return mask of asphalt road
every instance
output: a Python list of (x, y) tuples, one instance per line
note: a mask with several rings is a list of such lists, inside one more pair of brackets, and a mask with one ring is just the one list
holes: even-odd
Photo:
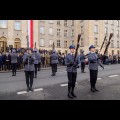
[[(67, 80), (66, 69), (64, 68), (60, 68), (62, 69), (58, 69), (58, 72), (55, 78), (51, 76), (51, 71), (50, 69), (46, 70), (41, 70), (43, 71), (38, 72), (38, 78), (36, 79), (34, 79), (34, 83), (33, 87), (35, 91), (35, 92), (26, 93), (26, 86), (24, 72), (18, 72), (16, 77), (12, 77), (11, 73), (0, 73), (0, 100), (69, 100), (67, 97)], [(76, 86), (75, 91), (76, 95), (77, 93), (77, 98), (73, 99), (76, 100), (120, 100), (120, 65), (118, 64), (116, 65), (111, 65), (105, 66), (105, 69), (99, 68), (99, 73), (98, 77), (97, 88), (101, 91), (94, 93), (92, 93), (90, 92), (89, 73), (88, 67), (86, 67), (86, 73), (84, 74), (81, 73), (80, 69), (78, 69), (78, 74)]]

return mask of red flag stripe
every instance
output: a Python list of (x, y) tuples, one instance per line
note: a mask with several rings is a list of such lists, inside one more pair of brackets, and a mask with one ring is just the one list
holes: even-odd
[(33, 20), (28, 20), (28, 31), (29, 43), (30, 43), (29, 47), (33, 48), (34, 46), (34, 42), (33, 31), (34, 33), (33, 26)]

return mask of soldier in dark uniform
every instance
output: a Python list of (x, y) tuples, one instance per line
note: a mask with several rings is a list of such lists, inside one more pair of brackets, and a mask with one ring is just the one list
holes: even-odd
[(81, 73), (86, 73), (84, 72), (85, 66), (85, 60), (86, 58), (84, 54), (84, 51), (81, 51), (80, 57), (81, 65)]
[(57, 71), (58, 58), (58, 56), (55, 49), (54, 51), (53, 49), (51, 56), (50, 57), (50, 61), (52, 69), (52, 75), (50, 76), (55, 76)]
[(95, 85), (96, 85), (98, 73), (98, 65), (100, 65), (104, 70), (104, 67), (100, 60), (100, 58), (98, 58), (97, 54), (95, 52), (95, 48), (92, 44), (89, 48), (90, 52), (88, 55), (89, 67), (90, 73), (90, 77), (91, 91), (93, 92), (100, 91), (98, 90), (97, 90)]
[(38, 52), (38, 51), (35, 47), (34, 51), (35, 61), (34, 60), (35, 71), (34, 78), (37, 78), (37, 71), (39, 62), (41, 58), (39, 53)]
[(70, 49), (70, 53), (66, 56), (65, 61), (65, 65), (67, 66), (67, 70), (68, 82), (68, 97), (71, 98), (76, 97), (75, 93), (74, 95), (74, 90), (77, 77), (77, 68), (81, 67), (80, 66), (80, 60), (78, 55), (75, 62), (74, 63), (75, 54), (74, 56), (75, 51), (75, 47), (76, 46), (72, 45), (68, 48)]
[(13, 49), (11, 55), (11, 59), (12, 71), (12, 76), (16, 76), (17, 63), (18, 54), (17, 54), (15, 49)]
[(25, 72), (26, 80), (27, 88), (27, 92), (32, 91), (33, 91), (32, 87), (33, 85), (33, 81), (35, 68), (34, 65), (35, 57), (33, 53), (32, 52), (32, 48), (31, 50), (29, 47), (28, 52), (25, 53), (23, 57), (23, 61), (25, 64)]

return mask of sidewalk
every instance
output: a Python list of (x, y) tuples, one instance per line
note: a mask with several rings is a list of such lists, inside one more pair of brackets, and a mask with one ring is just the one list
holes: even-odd
[[(8, 70), (6, 71), (0, 71), (0, 73), (8, 73), (13, 71), (9, 70), (11, 71)], [(41, 70), (50, 70), (51, 68), (52, 67), (49, 67), (45, 68), (41, 68)], [(58, 66), (58, 69), (66, 68), (66, 66)], [(23, 69), (21, 70), (17, 70), (17, 72), (21, 72), (25, 70)]]

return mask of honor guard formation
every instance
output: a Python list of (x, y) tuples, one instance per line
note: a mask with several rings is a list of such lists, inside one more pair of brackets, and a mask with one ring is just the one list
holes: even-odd
[[(61, 64), (66, 66), (67, 75), (68, 81), (68, 92), (67, 96), (72, 99), (77, 96), (74, 91), (75, 89), (76, 82), (77, 76), (77, 69), (81, 69), (81, 73), (84, 74), (85, 72), (85, 65), (87, 64), (89, 65), (90, 81), (90, 91), (92, 92), (96, 92), (100, 91), (96, 88), (97, 79), (98, 75), (98, 66), (102, 67), (104, 69), (103, 63), (104, 64), (108, 64), (109, 61), (104, 60), (107, 55), (106, 54), (107, 51), (110, 44), (110, 41), (113, 35), (114, 34), (110, 34), (109, 40), (103, 55), (102, 56), (98, 50), (97, 53), (94, 45), (90, 45), (88, 49), (89, 51), (89, 53), (85, 55), (83, 50), (80, 51), (80, 55), (78, 52), (80, 45), (79, 47), (80, 38), (81, 40), (81, 35), (78, 35), (77, 45), (70, 45), (69, 48), (70, 51), (69, 52), (67, 55), (63, 54), (62, 53), (60, 58), (60, 54), (56, 51), (54, 47), (53, 47), (52, 51), (47, 52), (49, 51), (44, 52), (44, 54), (41, 52), (36, 48), (33, 49), (28, 47), (27, 49), (23, 49), (19, 50), (19, 52), (14, 49), (12, 49), (12, 52), (8, 54), (4, 55), (0, 54), (0, 70), (5, 69), (10, 69), (11, 67), (12, 72), (12, 76), (16, 76), (17, 75), (16, 72), (19, 68), (20, 69), (24, 68), (25, 76), (26, 80), (27, 92), (32, 91), (33, 91), (33, 83), (35, 78), (37, 78), (38, 71), (40, 71), (42, 66), (47, 66), (47, 67), (51, 66), (51, 69), (52, 77), (55, 77), (57, 72), (57, 67), (61, 62)], [(111, 59), (110, 63), (114, 62), (115, 58), (113, 61)], [(100, 52), (102, 48), (104, 43), (104, 41), (100, 50)]]

